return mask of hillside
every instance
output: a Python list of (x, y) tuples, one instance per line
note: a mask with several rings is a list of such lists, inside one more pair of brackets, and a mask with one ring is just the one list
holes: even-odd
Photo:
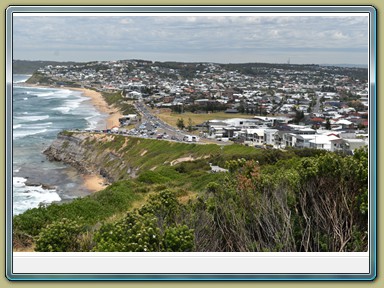
[(129, 179), (138, 175), (142, 172), (155, 169), (161, 166), (171, 166), (177, 163), (181, 163), (180, 159), (188, 159), (191, 161), (201, 159), (210, 159), (213, 163), (223, 162), (223, 157), (238, 157), (247, 155), (250, 157), (261, 153), (254, 148), (235, 145), (230, 145), (221, 147), (217, 145), (211, 144), (204, 145), (146, 139), (109, 134), (88, 133), (66, 132), (62, 132), (44, 153), (50, 160), (61, 161), (75, 167), (82, 173), (95, 173), (100, 174), (105, 177), (111, 182)]
[[(54, 204), (29, 210), (14, 217), (13, 242), (15, 250), (56, 251), (146, 251), (253, 252), (272, 251), (277, 252), (366, 251), (368, 244), (367, 234), (368, 224), (368, 154), (366, 149), (356, 150), (353, 157), (319, 150), (302, 149), (296, 150), (265, 150), (237, 145), (228, 146), (189, 144), (105, 134), (79, 133), (66, 131), (59, 134), (57, 139), (45, 152), (51, 160), (63, 161), (75, 167), (82, 173), (99, 173), (113, 183), (103, 191), (63, 204)], [(211, 173), (210, 163), (227, 168), (227, 172)]]
[(33, 74), (37, 70), (49, 65), (58, 66), (56, 65), (65, 66), (77, 64), (79, 63), (75, 62), (67, 62), (47, 61), (38, 61), (18, 60), (13, 60), (13, 64), (12, 69), (13, 74)]

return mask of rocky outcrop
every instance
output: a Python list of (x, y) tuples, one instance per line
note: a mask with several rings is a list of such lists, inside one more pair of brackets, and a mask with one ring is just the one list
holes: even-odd
[(63, 132), (58, 135), (56, 140), (43, 152), (50, 161), (60, 161), (76, 168), (81, 174), (97, 174), (102, 176), (111, 182), (132, 177), (135, 173), (130, 173), (133, 169), (116, 152), (108, 149), (101, 149), (99, 144), (103, 141), (109, 141), (105, 139), (100, 139), (95, 135), (88, 133), (81, 133)]

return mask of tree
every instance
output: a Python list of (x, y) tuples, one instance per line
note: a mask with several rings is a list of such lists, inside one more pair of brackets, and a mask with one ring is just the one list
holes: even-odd
[(328, 152), (320, 155), (279, 161), (278, 165), (261, 166), (255, 161), (246, 161), (245, 159), (231, 160), (226, 163), (229, 171), (221, 182), (212, 182), (207, 185), (206, 192), (196, 202), (193, 216), (196, 221), (188, 226), (194, 228), (196, 251), (245, 252), (260, 252), (264, 251), (283, 252), (301, 251), (306, 252), (338, 252), (367, 251), (368, 245), (368, 157), (367, 148), (357, 149), (352, 157)]
[(177, 120), (176, 126), (181, 130), (185, 128), (184, 120), (181, 118)]
[(188, 119), (188, 124), (187, 128), (190, 133), (193, 129), (193, 123), (191, 118)]
[(304, 117), (304, 112), (302, 111), (296, 110), (296, 113), (294, 118), (293, 121), (296, 124), (298, 124), (304, 119), (305, 115)]
[(330, 130), (331, 128), (331, 126), (329, 118), (326, 119), (325, 129)]

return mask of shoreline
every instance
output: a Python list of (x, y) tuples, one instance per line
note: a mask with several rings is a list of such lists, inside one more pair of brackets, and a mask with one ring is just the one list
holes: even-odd
[[(97, 109), (100, 113), (108, 115), (105, 121), (106, 121), (105, 125), (106, 129), (110, 129), (115, 126), (119, 127), (119, 120), (123, 115), (118, 109), (114, 107), (110, 107), (104, 99), (101, 93), (97, 91), (86, 88), (80, 88), (65, 86), (56, 86), (40, 85), (24, 83), (23, 85), (33, 87), (35, 87), (61, 89), (81, 92), (81, 95), (90, 99), (91, 105)], [(108, 187), (110, 183), (103, 177), (98, 174), (85, 174), (79, 173), (83, 180), (82, 186), (86, 188), (91, 194), (102, 190)]]
[(101, 93), (87, 88), (79, 88), (69, 87), (63, 86), (65, 87), (58, 87), (58, 89), (67, 89), (69, 90), (82, 92), (82, 95), (89, 98), (93, 106), (100, 112), (105, 114), (109, 114), (106, 120), (106, 128), (109, 129), (113, 128), (115, 126), (119, 127), (119, 119), (123, 116), (121, 112), (116, 108), (112, 107), (110, 107), (104, 99)]
[[(121, 112), (116, 108), (110, 107), (104, 99), (101, 93), (90, 89), (84, 88), (79, 88), (63, 86), (64, 87), (56, 87), (60, 89), (65, 89), (82, 92), (82, 96), (89, 97), (92, 104), (99, 112), (110, 115), (107, 118), (105, 123), (106, 129), (110, 129), (115, 126), (119, 127), (119, 120), (122, 116)], [(106, 179), (100, 175), (95, 173), (96, 174), (82, 174), (83, 185), (91, 194), (102, 190), (108, 187), (109, 185)]]
[[(81, 88), (66, 86), (51, 86), (45, 85), (29, 84), (24, 82), (23, 84), (24, 86), (37, 87), (46, 88), (61, 89), (81, 92), (83, 96), (89, 98), (93, 106), (100, 112), (104, 114), (108, 114), (106, 121), (106, 129), (110, 129), (115, 126), (119, 126), (119, 120), (123, 115), (117, 108), (109, 106), (105, 100), (100, 92), (87, 88)], [(17, 83), (20, 84), (22, 83)]]

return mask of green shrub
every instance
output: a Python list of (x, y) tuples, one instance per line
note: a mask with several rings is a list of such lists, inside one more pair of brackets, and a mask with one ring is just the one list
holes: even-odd
[(74, 132), (65, 130), (59, 133), (61, 134), (61, 135), (69, 137), (73, 136)]
[(193, 250), (194, 244), (193, 230), (184, 225), (172, 226), (161, 230), (158, 225), (158, 219), (153, 215), (148, 213), (144, 215), (134, 213), (128, 213), (126, 217), (120, 221), (103, 225), (96, 234), (94, 239), (96, 244), (93, 250), (100, 252), (159, 252), (163, 251), (172, 252), (187, 252)]
[(221, 185), (215, 182), (210, 182), (209, 184), (208, 182), (207, 189), (206, 187), (207, 192), (212, 193), (216, 193), (220, 190), (221, 186)]
[(141, 207), (138, 214), (144, 215), (148, 214), (155, 215), (160, 222), (165, 223), (169, 225), (173, 224), (181, 208), (181, 206), (178, 201), (175, 194), (167, 190), (165, 190), (157, 194), (150, 196), (146, 204)]
[(79, 243), (77, 238), (83, 229), (76, 221), (63, 218), (62, 220), (53, 222), (42, 229), (40, 233), (36, 242), (36, 251), (43, 252), (62, 252), (79, 251)]
[(188, 252), (193, 251), (194, 246), (194, 242), (193, 229), (189, 229), (186, 225), (180, 225), (176, 226), (170, 227), (166, 229), (164, 234), (162, 247), (163, 251), (172, 252)]
[(160, 230), (157, 226), (157, 218), (150, 214), (142, 215), (134, 213), (128, 213), (126, 217), (120, 221), (110, 224), (109, 223), (102, 226), (100, 230), (96, 233), (94, 238), (96, 245), (93, 251), (104, 252), (149, 252), (160, 251), (161, 241)]
[(163, 176), (156, 172), (152, 171), (146, 171), (142, 173), (141, 173), (139, 177), (136, 179), (140, 182), (148, 184), (160, 184), (165, 183), (170, 181), (170, 179), (164, 176)]

